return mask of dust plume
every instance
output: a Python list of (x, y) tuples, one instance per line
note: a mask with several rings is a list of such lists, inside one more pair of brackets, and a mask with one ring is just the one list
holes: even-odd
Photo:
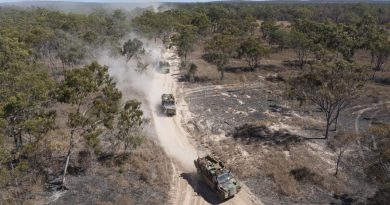
[(137, 68), (137, 62), (134, 60), (127, 61), (126, 56), (110, 56), (107, 50), (102, 51), (98, 60), (99, 63), (108, 66), (110, 75), (115, 79), (118, 88), (123, 94), (125, 100), (133, 98), (140, 98), (155, 106), (159, 103), (160, 97), (164, 91), (162, 87), (151, 86), (154, 76), (158, 70), (160, 62), (164, 60), (164, 55), (167, 51), (163, 45), (147, 39), (141, 38), (131, 33), (128, 38), (129, 39), (137, 38), (143, 42), (143, 46), (146, 52), (144, 56), (142, 56), (142, 61), (149, 65), (145, 70), (141, 71)]

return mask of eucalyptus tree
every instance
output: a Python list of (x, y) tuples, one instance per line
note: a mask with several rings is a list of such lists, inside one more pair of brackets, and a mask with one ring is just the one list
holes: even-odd
[(143, 117), (143, 112), (141, 109), (141, 103), (136, 100), (130, 100), (125, 103), (123, 110), (119, 113), (118, 126), (119, 131), (117, 135), (118, 140), (123, 146), (125, 152), (127, 152), (130, 147), (134, 149), (141, 145), (144, 139), (144, 135), (142, 131), (146, 123), (149, 121)]
[(180, 55), (183, 59), (184, 64), (186, 67), (188, 58), (188, 54), (193, 51), (194, 44), (196, 43), (197, 39), (197, 28), (191, 25), (178, 25), (176, 28), (177, 33), (172, 36), (172, 44), (176, 47), (179, 57)]
[(206, 42), (205, 51), (208, 61), (217, 66), (217, 68), (220, 73), (220, 80), (224, 80), (224, 74), (226, 65), (229, 63), (230, 59), (237, 50), (238, 45), (236, 40), (234, 36), (228, 35), (216, 34), (213, 38)]
[(127, 60), (128, 61), (135, 57), (137, 58), (145, 54), (145, 49), (144, 49), (142, 41), (136, 38), (132, 39), (130, 39), (124, 43), (123, 47), (122, 48), (122, 55), (125, 55)]
[(249, 37), (243, 41), (240, 45), (239, 51), (239, 55), (244, 58), (250, 68), (254, 69), (258, 67), (262, 59), (263, 58), (270, 52), (268, 48), (264, 47), (261, 42), (260, 39), (253, 37)]
[(364, 68), (360, 68), (346, 61), (337, 61), (339, 62), (324, 63), (320, 63), (306, 70), (289, 82), (292, 93), (297, 98), (304, 99), (316, 105), (323, 114), (326, 122), (325, 133), (324, 139), (328, 139), (330, 127), (333, 123), (337, 124), (337, 120), (341, 112), (351, 105), (351, 101), (358, 96), (366, 82), (367, 73)]
[(60, 84), (57, 89), (57, 98), (59, 102), (65, 103), (71, 106), (67, 119), (68, 128), (69, 146), (66, 156), (62, 180), (62, 186), (65, 187), (66, 177), (69, 161), (75, 145), (75, 139), (81, 137), (85, 139), (87, 143), (93, 147), (98, 154), (100, 150), (100, 147), (98, 138), (104, 129), (112, 129), (115, 116), (119, 110), (119, 105), (121, 98), (121, 92), (115, 87), (116, 85), (112, 78), (108, 75), (108, 67), (99, 65), (96, 61), (80, 69), (74, 69), (66, 72), (64, 80)]

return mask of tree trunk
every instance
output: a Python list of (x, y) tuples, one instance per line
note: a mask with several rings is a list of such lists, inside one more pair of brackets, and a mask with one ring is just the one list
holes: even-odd
[(336, 167), (335, 176), (339, 175), (338, 174), (339, 166), (342, 154), (343, 153), (342, 150), (339, 150), (339, 151), (336, 163)]
[(16, 135), (14, 133), (13, 139), (14, 137), (15, 150), (18, 150), (19, 146), (18, 145), (18, 139)]
[(334, 127), (334, 131), (337, 131), (338, 119), (340, 112), (340, 108), (338, 108), (336, 112), (335, 120)]
[(22, 133), (20, 132), (18, 133), (19, 143), (19, 147), (22, 147), (23, 145)]
[(62, 66), (64, 72), (65, 70), (65, 64), (62, 60)]
[(330, 120), (327, 120), (326, 127), (325, 135), (324, 139), (328, 139), (330, 125), (331, 125), (329, 121)]
[[(13, 164), (12, 159), (10, 163), (11, 167), (11, 174), (14, 178), (15, 186), (17, 186), (18, 188), (19, 184), (17, 178), (14, 172), (15, 168)], [(14, 160), (14, 157), (13, 158)]]
[(184, 57), (184, 66), (186, 69), (187, 63), (187, 52), (185, 52)]
[(75, 130), (73, 130), (72, 129), (71, 134), (69, 145), (68, 153), (67, 153), (65, 165), (63, 173), (62, 182), (62, 186), (63, 190), (65, 188), (66, 176), (69, 163), (70, 158), (74, 144), (73, 139), (74, 134)]
[(66, 156), (66, 161), (64, 169), (64, 171), (62, 179), (62, 187), (65, 187), (66, 177), (67, 170), (69, 163), (70, 158), (72, 149), (72, 146), (70, 146), (68, 150), (67, 157)]
[(377, 143), (375, 138), (372, 134), (371, 139), (372, 137), (372, 142), (373, 150), (377, 150), (378, 148), (377, 147)]
[(220, 78), (221, 82), (224, 78), (224, 68), (221, 68), (220, 71), (221, 76)]

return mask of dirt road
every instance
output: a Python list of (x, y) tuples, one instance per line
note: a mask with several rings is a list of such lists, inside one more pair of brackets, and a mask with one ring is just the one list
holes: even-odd
[[(355, 111), (357, 115), (356, 114), (355, 123), (355, 133), (358, 134), (360, 133), (361, 127), (360, 129), (360, 124), (361, 116), (366, 112), (372, 112), (369, 123), (368, 127), (370, 127), (372, 122), (371, 118), (372, 119), (378, 112), (382, 105), (382, 109), (383, 107), (383, 106), (387, 108), (388, 104), (390, 104), (390, 100), (386, 102), (378, 103), (369, 105), (359, 106), (352, 108), (351, 110), (357, 109), (359, 110)], [(359, 153), (363, 161), (367, 161), (366, 160), (363, 149), (364, 149), (359, 139), (358, 141), (357, 139), (358, 145), (360, 148)], [(373, 143), (373, 147), (376, 147), (376, 142), (374, 137), (372, 137)]]
[[(193, 164), (194, 159), (200, 154), (189, 139), (189, 135), (184, 129), (181, 123), (186, 121), (184, 118), (188, 117), (188, 110), (185, 102), (179, 94), (182, 88), (178, 88), (177, 78), (179, 77), (178, 72), (179, 60), (171, 49), (163, 55), (163, 59), (169, 62), (170, 66), (170, 74), (161, 74), (157, 72), (153, 74), (153, 81), (150, 92), (159, 94), (150, 97), (149, 101), (152, 114), (153, 121), (160, 143), (168, 155), (172, 158), (174, 170), (174, 181), (172, 189), (172, 204), (188, 205), (215, 204), (234, 204), (239, 205), (262, 204), (245, 186), (239, 194), (230, 200), (223, 202), (219, 201), (216, 195), (200, 180), (196, 177), (196, 170)], [(161, 93), (174, 93), (177, 98), (177, 115), (173, 117), (168, 117), (162, 114), (159, 106)]]

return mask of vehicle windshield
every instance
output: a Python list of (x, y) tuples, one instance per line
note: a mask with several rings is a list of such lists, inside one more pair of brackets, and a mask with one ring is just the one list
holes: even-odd
[(228, 181), (232, 178), (232, 175), (229, 173), (225, 173), (220, 175), (217, 177), (218, 182), (222, 184)]

